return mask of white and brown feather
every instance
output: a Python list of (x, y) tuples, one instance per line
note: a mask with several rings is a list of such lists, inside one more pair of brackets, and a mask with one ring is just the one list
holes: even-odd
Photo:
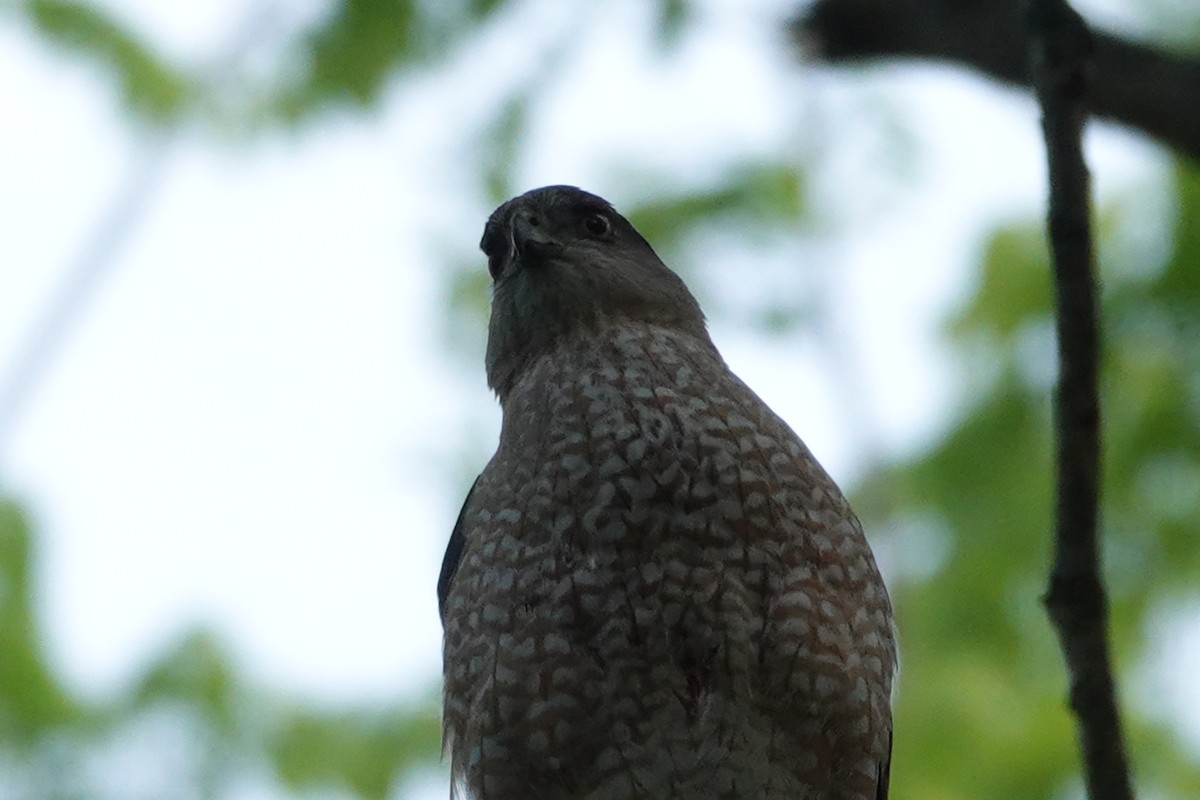
[(878, 800), (885, 795), (891, 736), (890, 691), (896, 660), (889, 600), (863, 531), (845, 498), (795, 433), (729, 370), (707, 337), (663, 325), (600, 314), (585, 329), (566, 333), (528, 360), (502, 397), (504, 418), (499, 447), (470, 494), (455, 532), (460, 550), (444, 572), (444, 733), (455, 781), (476, 800), (631, 800), (636, 798), (842, 800)]

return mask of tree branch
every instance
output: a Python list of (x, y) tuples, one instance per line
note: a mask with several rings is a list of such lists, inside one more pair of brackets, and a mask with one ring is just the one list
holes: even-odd
[(1080, 142), (1085, 121), (1092, 39), (1081, 17), (1063, 0), (1032, 0), (1029, 17), (1031, 74), (1041, 108), (1049, 177), (1048, 231), (1053, 265), (1060, 369), (1055, 409), (1057, 448), (1057, 488), (1055, 554), (1045, 603), (1065, 656), (1070, 683), (1070, 704), (1076, 716), (1089, 797), (1093, 800), (1133, 800), (1107, 645), (1107, 602), (1100, 574), (1100, 556), (1097, 538), (1101, 449), (1098, 387), (1099, 329), (1089, 210), (1089, 177)]
[[(1033, 87), (1026, 54), (1025, 10), (1032, 0), (819, 0), (792, 22), (792, 33), (797, 42), (833, 63), (899, 58), (945, 60), (966, 66), (1009, 84)], [(1092, 59), (1094, 74), (1090, 98), (1091, 112), (1141, 130), (1179, 153), (1200, 160), (1200, 59), (1182, 57), (1106, 34), (1096, 34)]]

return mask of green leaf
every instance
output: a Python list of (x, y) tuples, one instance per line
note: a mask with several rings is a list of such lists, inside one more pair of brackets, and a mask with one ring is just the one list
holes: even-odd
[(506, 0), (469, 0), (468, 5), (468, 11), (472, 19), (476, 21), (480, 21), (485, 20), (490, 17), (500, 8), (505, 5)]
[(376, 103), (388, 79), (397, 69), (415, 57), (424, 27), (412, 0), (341, 0), (326, 23), (312, 32), (300, 46), (307, 68), (300, 83), (290, 88), (280, 100), (280, 109), (286, 119), (296, 120), (326, 105), (348, 104), (364, 108)]
[(91, 5), (69, 0), (30, 0), (27, 7), (34, 22), (47, 39), (67, 49), (84, 55), (102, 65), (121, 87), (123, 102), (139, 116), (157, 122), (167, 121), (180, 115), (193, 96), (192, 85), (187, 77), (149, 49), (141, 40), (103, 11)]
[(340, 785), (350, 788), (359, 796), (375, 800), (387, 797), (400, 774), (419, 765), (432, 763), (437, 757), (440, 734), (439, 714), (432, 706), (423, 709), (385, 713), (351, 713), (323, 715), (309, 711), (298, 711), (286, 721), (269, 743), (270, 753), (282, 780), (292, 789), (307, 790)]
[(690, 3), (685, 0), (658, 0), (656, 9), (655, 32), (659, 44), (664, 47), (671, 47), (677, 43), (691, 18), (691, 12)]
[(0, 500), (0, 738), (25, 746), (31, 745), (49, 729), (76, 719), (81, 712), (47, 664), (41, 631), (35, 614), (31, 581), (32, 541), (27, 520), (18, 507), (10, 501)]
[(1029, 322), (1049, 318), (1053, 315), (1052, 286), (1043, 231), (1037, 226), (1023, 225), (999, 229), (988, 241), (980, 268), (979, 286), (971, 300), (952, 322), (951, 333), (958, 336), (969, 333), (981, 332), (1007, 339)]
[(195, 631), (187, 636), (173, 649), (146, 670), (132, 696), (134, 706), (145, 706), (162, 700), (179, 701), (197, 709), (222, 730), (229, 732), (235, 728), (235, 715), (241, 693), (231, 660), (212, 634), (204, 631)]
[(722, 224), (736, 225), (743, 234), (761, 237), (769, 233), (793, 229), (801, 220), (806, 208), (805, 185), (802, 173), (795, 165), (775, 162), (745, 164), (734, 168), (714, 186), (677, 192), (662, 190), (652, 193), (653, 199), (632, 208), (627, 216), (653, 246), (664, 251), (677, 247), (681, 239), (702, 225), (707, 227)]

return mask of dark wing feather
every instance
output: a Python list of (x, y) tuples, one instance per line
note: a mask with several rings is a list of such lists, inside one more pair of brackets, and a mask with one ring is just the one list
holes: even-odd
[(451, 534), (443, 560), (438, 580), (437, 589), (439, 616), (444, 620), (446, 599), (465, 546), (464, 519), (467, 507), (478, 484), (480, 478), (476, 478), (467, 494)]
[(889, 729), (888, 738), (888, 746), (885, 758), (879, 767), (879, 772), (877, 780), (876, 800), (887, 800), (889, 791), (890, 771), (890, 765), (892, 749), (892, 742), (893, 734)]

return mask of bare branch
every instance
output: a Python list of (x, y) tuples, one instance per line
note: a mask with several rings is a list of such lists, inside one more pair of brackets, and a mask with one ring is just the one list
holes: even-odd
[(1070, 683), (1070, 704), (1076, 716), (1089, 797), (1093, 800), (1133, 800), (1107, 645), (1107, 602), (1100, 574), (1098, 535), (1099, 481), (1101, 457), (1100, 410), (1098, 391), (1099, 329), (1089, 205), (1089, 177), (1080, 142), (1085, 121), (1092, 39), (1081, 17), (1063, 0), (1032, 0), (1029, 17), (1031, 70), (1041, 108), (1049, 176), (1048, 231), (1053, 265), (1060, 369), (1055, 409), (1057, 480), (1055, 555), (1045, 603), (1064, 652)]
[[(892, 58), (941, 59), (966, 66), (1007, 83), (1031, 88), (1033, 80), (1028, 68), (1024, 14), (1031, 0), (818, 0), (791, 24), (796, 40), (832, 63)], [(1182, 154), (1200, 161), (1200, 78), (1200, 59), (1182, 57), (1106, 34), (1096, 34), (1094, 39), (1091, 111), (1097, 115), (1137, 128)]]

